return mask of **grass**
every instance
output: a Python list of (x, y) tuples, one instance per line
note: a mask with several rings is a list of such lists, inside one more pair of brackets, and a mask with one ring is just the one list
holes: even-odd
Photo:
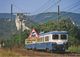
[[(13, 50), (10, 50), (10, 49), (0, 49), (0, 57), (24, 57), (22, 56), (22, 52), (26, 52), (24, 50), (19, 50), (17, 49), (17, 51), (14, 49)], [(76, 53), (80, 53), (80, 46), (71, 46), (71, 47), (70, 46), (68, 50), (71, 52), (76, 52)], [(17, 52), (17, 51), (19, 51)], [(21, 52), (21, 53), (20, 53)]]
[(71, 46), (70, 48), (69, 46), (69, 51), (72, 52), (80, 53), (80, 46)]
[(0, 57), (19, 57), (20, 55), (10, 50), (2, 49), (0, 49)]

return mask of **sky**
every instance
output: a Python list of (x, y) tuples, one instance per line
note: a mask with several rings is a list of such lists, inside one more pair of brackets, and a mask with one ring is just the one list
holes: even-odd
[(13, 13), (18, 12), (26, 13), (24, 12), (32, 14), (36, 14), (44, 12), (57, 12), (57, 6), (59, 3), (60, 7), (60, 11), (64, 11), (76, 13), (80, 13), (80, 9), (79, 11), (80, 7), (80, 0), (61, 0), (61, 1), (57, 3), (58, 0), (0, 0), (0, 13), (10, 13), (11, 12), (10, 8), (11, 10), (10, 6), (11, 8), (11, 4), (13, 4)]

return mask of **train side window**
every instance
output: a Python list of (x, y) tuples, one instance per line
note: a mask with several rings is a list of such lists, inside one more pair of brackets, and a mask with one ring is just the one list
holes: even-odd
[(45, 36), (45, 41), (49, 41), (49, 36)]
[(27, 41), (27, 44), (32, 43), (29, 41)]
[(52, 38), (55, 39), (59, 39), (59, 36), (57, 35), (53, 35)]
[(43, 40), (44, 39), (41, 38), (37, 39), (37, 42), (42, 42)]
[(61, 39), (63, 40), (67, 39), (67, 35), (61, 35)]
[(44, 42), (44, 37), (40, 37), (42, 38), (42, 42)]

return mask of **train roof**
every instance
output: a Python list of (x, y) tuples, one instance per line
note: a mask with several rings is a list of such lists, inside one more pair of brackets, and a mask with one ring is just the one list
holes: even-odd
[(51, 34), (68, 34), (68, 32), (66, 31), (53, 31), (49, 32), (40, 34), (40, 36)]

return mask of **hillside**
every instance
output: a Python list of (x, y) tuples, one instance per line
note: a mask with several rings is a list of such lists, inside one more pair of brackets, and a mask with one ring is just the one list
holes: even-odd
[[(46, 13), (42, 13), (35, 15), (31, 16), (31, 20), (35, 20), (35, 22), (40, 23), (45, 22), (49, 20), (56, 20), (57, 18), (57, 13), (55, 12), (50, 12)], [(60, 15), (60, 17), (70, 17), (76, 24), (80, 25), (80, 14), (78, 13), (65, 12), (61, 12)]]
[[(9, 13), (0, 13), (0, 39), (2, 39), (6, 38), (7, 39), (8, 38), (17, 31), (16, 28), (15, 23), (15, 19), (16, 15), (13, 15), (13, 18), (11, 22), (11, 14)], [(35, 26), (40, 23), (44, 23), (50, 20), (56, 20), (57, 18), (57, 13), (55, 12), (48, 12), (46, 13), (41, 13), (36, 15), (26, 16), (24, 17), (26, 21), (25, 20), (26, 26), (27, 26), (31, 28), (33, 26)], [(61, 14), (60, 17), (63, 17), (64, 15), (64, 19), (66, 17), (70, 17), (72, 21), (74, 21), (76, 24), (77, 25), (79, 26), (80, 24), (80, 14), (78, 13), (64, 12), (59, 13)]]
[[(0, 40), (6, 39), (5, 40), (9, 38), (11, 38), (11, 36), (17, 32), (18, 34), (19, 32), (17, 30), (15, 22), (16, 15), (12, 15), (12, 21), (11, 18), (11, 14), (9, 13), (0, 13)], [(33, 23), (36, 24), (34, 22), (25, 16), (24, 18), (25, 20), (26, 26), (32, 27), (30, 26), (33, 25)]]
[[(27, 22), (31, 23), (43, 23), (50, 20), (56, 20), (57, 18), (57, 13), (55, 12), (49, 12), (45, 13), (42, 13), (34, 15), (28, 16), (26, 16), (26, 24)], [(80, 23), (80, 13), (76, 13), (68, 12), (61, 12), (60, 15), (60, 17), (70, 17), (75, 23), (79, 25)], [(11, 19), (11, 14), (9, 13), (0, 13), (0, 19), (4, 19), (2, 18), (7, 19)], [(13, 15), (13, 19), (15, 19), (15, 17), (17, 16)], [(30, 21), (31, 22), (29, 22), (29, 21)]]
[(5, 39), (10, 38), (10, 36), (16, 32), (16, 29), (14, 21), (15, 20), (11, 21), (9, 20), (11, 19), (0, 19), (0, 39)]

